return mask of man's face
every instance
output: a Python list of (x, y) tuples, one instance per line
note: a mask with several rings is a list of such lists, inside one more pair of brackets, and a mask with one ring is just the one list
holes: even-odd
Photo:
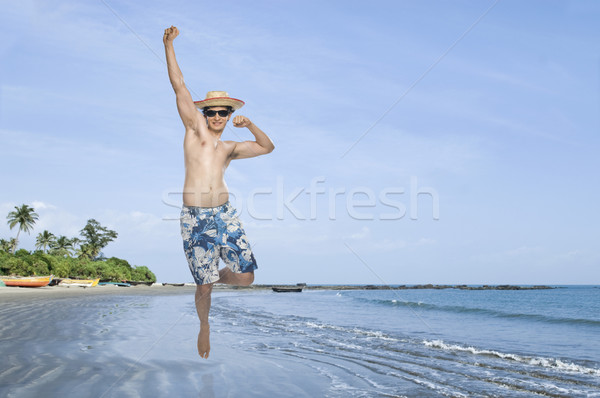
[[(209, 107), (204, 113), (207, 120), (208, 125), (209, 129), (217, 131), (222, 131), (225, 127), (227, 122), (231, 116), (227, 107)], [(223, 113), (227, 111), (227, 116), (222, 116), (218, 113)]]

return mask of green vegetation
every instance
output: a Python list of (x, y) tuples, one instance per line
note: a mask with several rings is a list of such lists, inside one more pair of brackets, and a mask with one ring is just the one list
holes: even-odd
[(108, 281), (121, 281), (125, 280), (155, 282), (157, 277), (145, 266), (132, 266), (125, 260), (114, 257), (106, 258), (102, 254), (101, 250), (117, 238), (118, 233), (101, 226), (99, 222), (93, 219), (88, 220), (86, 225), (80, 232), (83, 239), (55, 235), (46, 230), (38, 234), (36, 241), (36, 251), (30, 252), (24, 249), (17, 250), (19, 233), (23, 231), (30, 233), (38, 217), (33, 208), (26, 205), (15, 207), (16, 211), (10, 212), (7, 218), (11, 229), (18, 224), (19, 228), (16, 238), (8, 240), (0, 239), (0, 275), (14, 275), (27, 276), (52, 274), (56, 277), (63, 278), (69, 277), (90, 279), (97, 278)]
[(145, 266), (132, 266), (125, 260), (114, 257), (101, 260), (92, 260), (88, 258), (76, 258), (49, 254), (38, 251), (31, 253), (24, 249), (20, 249), (14, 255), (0, 250), (0, 275), (15, 275), (26, 276), (51, 274), (60, 278), (68, 277), (90, 279), (98, 278), (108, 281), (118, 281), (129, 280), (155, 282), (157, 277)]

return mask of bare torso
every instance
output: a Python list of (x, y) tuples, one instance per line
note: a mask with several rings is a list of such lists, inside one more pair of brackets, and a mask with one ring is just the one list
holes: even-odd
[(183, 202), (186, 206), (215, 207), (226, 203), (229, 199), (229, 192), (224, 177), (225, 172), (231, 160), (231, 154), (235, 146), (234, 142), (220, 141), (220, 134), (213, 133), (205, 134), (188, 130), (185, 135), (184, 144), (185, 176)]

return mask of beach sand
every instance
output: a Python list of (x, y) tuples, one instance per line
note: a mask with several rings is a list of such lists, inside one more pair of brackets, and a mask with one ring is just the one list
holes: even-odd
[[(155, 284), (151, 286), (141, 285), (127, 287), (111, 286), (112, 285), (89, 287), (81, 287), (75, 286), (71, 287), (55, 286), (50, 286), (33, 288), (17, 287), (0, 287), (0, 302), (8, 302), (18, 300), (43, 299), (51, 299), (72, 298), (85, 296), (106, 295), (167, 295), (194, 294), (195, 290), (195, 286), (191, 285), (179, 286), (164, 286), (161, 284)], [(217, 288), (220, 291), (227, 288)]]

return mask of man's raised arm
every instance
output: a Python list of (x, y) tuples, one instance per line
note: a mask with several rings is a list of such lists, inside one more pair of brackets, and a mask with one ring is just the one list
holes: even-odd
[(178, 65), (175, 55), (173, 40), (178, 36), (179, 32), (176, 27), (172, 26), (166, 29), (162, 40), (165, 46), (166, 58), (169, 78), (176, 95), (176, 100), (179, 113), (184, 125), (188, 129), (194, 129), (197, 118), (197, 111), (190, 93), (186, 87), (184, 82), (183, 75)]

